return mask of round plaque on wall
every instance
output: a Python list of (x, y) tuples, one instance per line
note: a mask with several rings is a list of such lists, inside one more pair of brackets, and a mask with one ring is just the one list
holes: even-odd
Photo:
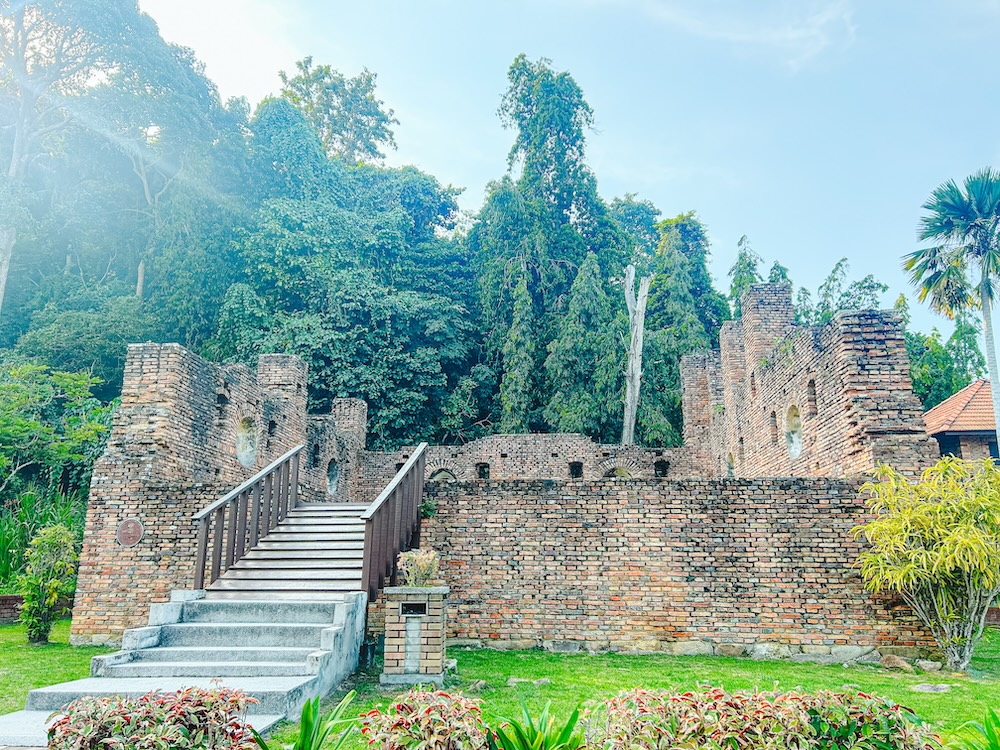
[(116, 537), (119, 544), (125, 547), (133, 547), (139, 543), (143, 537), (144, 533), (144, 528), (140, 520), (136, 518), (129, 518), (121, 522), (117, 528)]

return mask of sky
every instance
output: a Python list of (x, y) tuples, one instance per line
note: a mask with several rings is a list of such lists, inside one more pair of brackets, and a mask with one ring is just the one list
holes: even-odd
[[(726, 290), (739, 238), (745, 234), (768, 268), (774, 259), (789, 267), (794, 283), (815, 289), (841, 257), (849, 258), (852, 279), (871, 273), (890, 286), (884, 306), (911, 289), (900, 266), (900, 256), (917, 248), (916, 229), (923, 203), (938, 184), (1000, 163), (1000, 80), (996, 53), (1000, 19), (1000, 0), (504, 0), (413, 0), (346, 2), (335, 0), (140, 0), (140, 7), (157, 21), (164, 39), (193, 48), (224, 97), (245, 96), (253, 105), (280, 88), (278, 73), (308, 55), (351, 76), (367, 68), (377, 75), (377, 95), (395, 112), (397, 150), (386, 159), (390, 165), (413, 164), (448, 184), (464, 188), (460, 207), (473, 211), (481, 206), (488, 181), (502, 176), (514, 134), (503, 129), (496, 114), (510, 62), (521, 52), (572, 74), (595, 113), (595, 130), (588, 135), (588, 159), (605, 200), (631, 193), (653, 202), (667, 217), (695, 209), (713, 241), (710, 268), (718, 288)], [(951, 327), (913, 299), (911, 305), (916, 328)]]

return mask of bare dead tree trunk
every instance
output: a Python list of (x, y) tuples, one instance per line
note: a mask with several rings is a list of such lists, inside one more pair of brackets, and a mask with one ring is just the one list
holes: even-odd
[(621, 445), (632, 445), (635, 441), (636, 418), (639, 401), (642, 371), (642, 356), (645, 312), (652, 276), (643, 277), (639, 284), (638, 297), (635, 290), (635, 267), (631, 264), (626, 268), (625, 295), (630, 324), (630, 340), (628, 350), (626, 373), (626, 389), (624, 403), (624, 415)]
[(141, 259), (138, 265), (136, 289), (135, 294), (136, 297), (142, 299), (144, 292), (145, 270), (145, 259)]

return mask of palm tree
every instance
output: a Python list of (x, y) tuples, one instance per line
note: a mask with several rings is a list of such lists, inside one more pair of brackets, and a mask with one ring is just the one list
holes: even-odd
[(993, 334), (992, 309), (995, 283), (1000, 279), (1000, 172), (986, 167), (966, 178), (963, 191), (952, 179), (939, 186), (922, 206), (928, 213), (920, 219), (918, 236), (921, 241), (932, 241), (936, 244), (905, 255), (903, 265), (917, 289), (921, 302), (929, 298), (932, 309), (951, 317), (963, 309), (980, 307), (982, 314), (986, 358), (991, 387), (994, 414), (998, 429), (998, 445), (1000, 445), (1000, 380)]

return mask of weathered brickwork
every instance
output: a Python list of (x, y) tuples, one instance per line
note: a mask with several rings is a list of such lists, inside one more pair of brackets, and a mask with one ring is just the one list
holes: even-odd
[(15, 622), (18, 618), (21, 606), (23, 601), (21, 596), (17, 595), (0, 595), (0, 623), (10, 623)]
[[(120, 408), (116, 412), (108, 446), (94, 468), (74, 610), (72, 637), (75, 643), (115, 642), (125, 628), (145, 623), (150, 602), (167, 600), (170, 589), (190, 587), (193, 580), (195, 531), (191, 516), (308, 437), (321, 438), (330, 446), (322, 456), (331, 458), (338, 443), (335, 422), (319, 420), (322, 429), (310, 428), (306, 410), (306, 367), (300, 358), (283, 355), (262, 355), (256, 374), (244, 365), (213, 365), (176, 344), (146, 344), (129, 346)], [(327, 464), (311, 468), (307, 457), (300, 473), (305, 498), (327, 498)], [(116, 542), (116, 531), (122, 520), (136, 518), (145, 526), (142, 540), (131, 548)], [(356, 426), (340, 442), (358, 441)], [(358, 407), (347, 404), (342, 409), (358, 411)]]
[(763, 284), (751, 287), (742, 300), (742, 320), (724, 323), (718, 353), (688, 355), (682, 364), (686, 449), (709, 460), (708, 473), (717, 476), (770, 477), (782, 476), (847, 477), (864, 473), (883, 461), (911, 474), (935, 460), (936, 448), (924, 429), (921, 406), (913, 394), (900, 319), (894, 313), (875, 311), (841, 313), (825, 326), (798, 326), (793, 321), (790, 286)]
[[(443, 679), (445, 667), (448, 591), (446, 587), (422, 588), (399, 587), (386, 589), (383, 594), (385, 640), (383, 670), (383, 682), (426, 681), (432, 679), (439, 682)], [(406, 612), (406, 608), (423, 610), (420, 614)], [(386, 675), (398, 678), (386, 680)], [(405, 674), (410, 680), (401, 679)]]
[(558, 481), (495, 481), (428, 485), (429, 496), (438, 502), (436, 516), (424, 522), (421, 541), (442, 555), (442, 576), (451, 589), (449, 636), (499, 646), (664, 651), (688, 648), (692, 641), (739, 649), (764, 641), (818, 653), (839, 645), (926, 647), (932, 642), (905, 605), (868, 596), (852, 563), (860, 549), (849, 531), (866, 513), (854, 481), (822, 479), (652, 480), (601, 479)]

